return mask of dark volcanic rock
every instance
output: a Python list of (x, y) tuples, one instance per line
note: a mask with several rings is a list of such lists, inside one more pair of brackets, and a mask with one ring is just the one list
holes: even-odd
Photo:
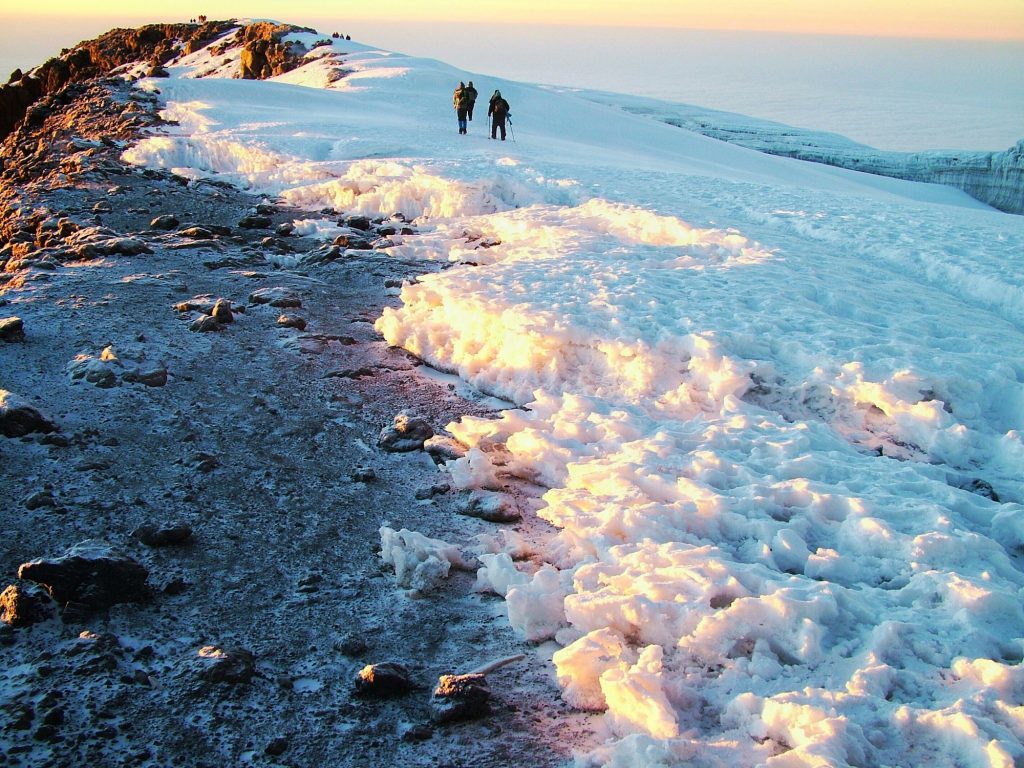
[(6, 390), (0, 389), (0, 434), (9, 437), (20, 437), (35, 432), (49, 433), (55, 431), (57, 427), (24, 399)]
[(49, 596), (44, 589), (35, 584), (23, 584), (19, 583), (10, 585), (0, 594), (0, 621), (13, 627), (23, 627), (46, 620), (53, 614), (53, 604)]
[(229, 324), (234, 321), (234, 317), (230, 301), (225, 299), (218, 299), (209, 314), (221, 324)]
[(0, 340), (10, 343), (25, 341), (23, 322), (20, 317), (9, 317), (0, 319)]
[(282, 314), (278, 317), (277, 324), (280, 326), (288, 328), (294, 328), (300, 331), (304, 330), (307, 324), (306, 320), (300, 316), (288, 314)]
[(242, 648), (226, 649), (211, 645), (199, 649), (197, 656), (197, 670), (200, 678), (208, 682), (218, 683), (239, 684), (249, 683), (256, 672), (254, 656), (251, 652)]
[(281, 287), (260, 288), (249, 295), (249, 302), (255, 304), (268, 304), (273, 307), (282, 308), (290, 308), (301, 307), (302, 303), (300, 298), (293, 292), (288, 289)]
[(422, 449), (426, 440), (433, 436), (434, 432), (432, 428), (424, 419), (403, 413), (396, 416), (392, 425), (383, 429), (380, 434), (378, 443), (381, 448), (389, 452), (405, 452)]
[(431, 701), (432, 716), (434, 721), (439, 723), (480, 717), (490, 713), (489, 701), (491, 693), (484, 675), (471, 673), (460, 675), (442, 675), (433, 693)]
[(148, 573), (146, 568), (131, 558), (117, 551), (105, 542), (93, 539), (77, 544), (62, 556), (48, 559), (37, 559), (20, 565), (17, 578), (41, 584), (63, 609), (72, 603), (81, 612), (101, 610), (118, 603), (146, 601), (151, 593), (147, 584)]
[(168, 214), (155, 217), (150, 223), (150, 227), (153, 229), (166, 230), (172, 230), (179, 226), (180, 221), (173, 215)]
[(186, 543), (192, 538), (192, 529), (190, 525), (183, 522), (170, 524), (145, 523), (134, 530), (131, 535), (147, 546), (159, 547)]
[(223, 326), (214, 317), (207, 315), (202, 315), (189, 325), (189, 330), (195, 332), (213, 332), (221, 330)]
[(400, 664), (392, 662), (367, 665), (360, 670), (355, 679), (355, 693), (361, 696), (379, 698), (401, 695), (411, 690), (414, 686), (410, 678), (408, 670)]

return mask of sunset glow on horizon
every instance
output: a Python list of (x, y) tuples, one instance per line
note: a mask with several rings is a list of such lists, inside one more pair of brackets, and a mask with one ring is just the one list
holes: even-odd
[[(237, 18), (272, 18), (299, 24), (331, 19), (340, 24), (360, 21), (443, 22), (683, 28), (904, 37), (933, 37), (1006, 40), (1024, 40), (1024, 4), (1019, 0), (867, 0), (836, 0), (828, 5), (817, 0), (782, 0), (771, 5), (757, 0), (647, 0), (638, 3), (625, 0), (521, 0), (498, 11), (494, 6), (463, 0), (448, 0), (432, 4), (403, 0), (387, 3), (353, 0), (343, 6), (315, 0), (296, 0), (284, 8), (278, 3), (255, 0), (244, 3), (225, 0), (197, 3), (195, 9), (162, 0), (147, 3), (143, 13), (137, 3), (112, 0), (93, 13), (83, 13), (81, 5), (67, 0), (43, 0), (33, 6), (31, 16), (94, 17), (123, 17), (126, 22), (145, 20), (183, 20), (202, 12), (212, 19)], [(0, 0), (0, 16), (20, 17), (29, 16), (11, 0)]]

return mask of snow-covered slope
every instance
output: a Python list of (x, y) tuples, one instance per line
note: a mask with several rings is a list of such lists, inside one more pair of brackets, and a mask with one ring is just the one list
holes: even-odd
[[(479, 575), (480, 587), (504, 593), (513, 628), (551, 654), (567, 702), (607, 712), (608, 745), (578, 759), (581, 765), (1013, 765), (1024, 760), (1024, 591), (1024, 219), (988, 209), (961, 192), (765, 155), (571, 95), (504, 81), (342, 40), (313, 48), (316, 36), (300, 36), (311, 50), (306, 65), (268, 82), (234, 81), (238, 50), (196, 52), (170, 65), (170, 79), (149, 81), (178, 125), (127, 150), (128, 160), (190, 176), (215, 174), (308, 208), (416, 218), (421, 234), (393, 237), (395, 258), (446, 260), (452, 268), (403, 285), (400, 305), (376, 323), (385, 340), (520, 406), (496, 421), (466, 418), (448, 429), (471, 450), (445, 469), (458, 487), (500, 489), (512, 483), (536, 489), (538, 515), (554, 526), (546, 549), (523, 563), (494, 555)], [(496, 87), (511, 103), (515, 141), (487, 139), (483, 105)], [(472, 78), (482, 95), (468, 136), (457, 135), (451, 89)], [(327, 213), (320, 228), (326, 238), (338, 230)]]
[(634, 114), (640, 114), (711, 137), (768, 153), (906, 180), (945, 184), (963, 190), (980, 201), (1007, 212), (1024, 214), (1024, 139), (1003, 152), (930, 151), (924, 152), (883, 151), (863, 145), (836, 134), (804, 130), (778, 123), (689, 105), (675, 104), (639, 97), (593, 91), (574, 90), (577, 94), (597, 102), (620, 107)]

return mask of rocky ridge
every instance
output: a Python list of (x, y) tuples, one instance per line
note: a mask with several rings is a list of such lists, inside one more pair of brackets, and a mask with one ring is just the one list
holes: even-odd
[[(0, 629), (0, 765), (275, 766), (552, 766), (564, 764), (574, 743), (593, 742), (588, 716), (568, 712), (540, 664), (510, 664), (466, 685), (447, 684), (486, 662), (524, 650), (507, 628), (502, 601), (472, 591), (472, 572), (456, 569), (424, 590), (402, 590), (379, 552), (382, 528), (389, 525), (456, 542), (467, 558), (500, 545), (509, 525), (462, 513), (482, 505), (449, 490), (423, 443), (441, 438), (446, 452), (459, 450), (442, 428), (461, 414), (487, 415), (493, 406), (474, 392), (420, 374), (419, 362), (381, 342), (372, 325), (401, 282), (440, 266), (391, 259), (384, 249), (393, 237), (416, 236), (417, 222), (295, 210), (222, 183), (127, 166), (119, 157), (132, 140), (161, 126), (157, 100), (120, 77), (84, 74), (98, 59), (91, 52), (78, 80), (56, 78), (0, 146), (0, 391), (0, 463), (1, 566)], [(408, 684), (379, 699), (360, 694), (360, 670), (385, 663), (405, 670)], [(293, 235), (296, 220), (333, 215), (346, 233), (330, 244)], [(500, 501), (515, 513), (523, 551), (538, 525), (517, 488), (507, 487)], [(469, 719), (451, 719), (449, 698), (465, 689)], [(106, 63), (131, 64), (128, 53), (93, 42)], [(198, 45), (208, 30), (231, 28), (185, 26)]]

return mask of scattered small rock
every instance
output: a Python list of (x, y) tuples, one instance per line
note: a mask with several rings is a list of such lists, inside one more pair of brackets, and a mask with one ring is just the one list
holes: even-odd
[(406, 693), (414, 687), (407, 669), (400, 664), (392, 662), (367, 665), (360, 670), (355, 679), (355, 691), (357, 695), (375, 698), (381, 698), (395, 696)]
[(149, 387), (160, 387), (165, 386), (168, 380), (168, 373), (165, 367), (161, 364), (157, 364), (156, 366), (149, 368), (125, 372), (122, 376), (123, 381), (131, 383), (140, 383)]
[(111, 388), (117, 384), (118, 378), (117, 368), (123, 367), (112, 347), (108, 346), (97, 356), (84, 353), (76, 355), (67, 365), (67, 372), (72, 381), (84, 381), (102, 389)]
[(145, 523), (132, 531), (131, 535), (147, 546), (158, 547), (182, 544), (187, 542), (191, 539), (193, 531), (189, 523), (179, 522), (171, 524)]
[(223, 326), (217, 319), (212, 316), (203, 314), (189, 325), (189, 330), (195, 332), (214, 332), (222, 330)]
[(185, 580), (179, 576), (175, 576), (164, 587), (162, 591), (169, 596), (175, 596), (180, 594), (187, 590), (189, 586)]
[(467, 450), (465, 446), (453, 438), (442, 435), (435, 435), (424, 442), (424, 450), (429, 454), (437, 461), (446, 461), (461, 458), (466, 455)]
[(438, 723), (477, 718), (489, 714), (490, 710), (489, 703), (491, 693), (484, 674), (471, 673), (460, 675), (442, 675), (433, 693), (431, 701), (432, 719)]
[(268, 304), (273, 307), (282, 308), (295, 308), (303, 306), (301, 300), (293, 291), (286, 288), (278, 286), (258, 289), (249, 295), (249, 302), (253, 304)]
[(44, 489), (32, 493), (23, 500), (23, 505), (26, 509), (31, 511), (46, 507), (52, 508), (57, 506), (57, 502), (50, 489)]
[(192, 226), (179, 231), (178, 234), (183, 237), (196, 240), (208, 240), (214, 238), (214, 234), (209, 228), (198, 226)]
[(478, 490), (470, 493), (457, 507), (457, 511), (461, 514), (482, 519), (489, 522), (500, 523), (513, 522), (521, 518), (521, 514), (513, 499), (505, 494)]
[(422, 449), (426, 440), (432, 437), (434, 433), (433, 429), (424, 419), (402, 412), (396, 416), (392, 425), (381, 430), (378, 443), (383, 450), (390, 452), (405, 452)]
[(439, 482), (425, 488), (418, 489), (415, 493), (416, 500), (427, 500), (446, 493), (450, 490), (450, 485), (445, 482)]
[(416, 742), (428, 740), (433, 736), (433, 729), (424, 724), (413, 724), (400, 735), (402, 740), (408, 742)]
[(173, 230), (179, 226), (180, 222), (174, 215), (168, 214), (155, 217), (150, 223), (150, 229), (167, 230)]
[(9, 317), (0, 319), (0, 340), (9, 343), (25, 342), (24, 325), (22, 319), (18, 317)]
[(269, 216), (257, 215), (250, 215), (242, 218), (238, 223), (238, 227), (249, 229), (262, 229), (269, 228), (272, 222)]
[(334, 646), (335, 649), (346, 656), (353, 657), (361, 655), (368, 650), (368, 645), (361, 637), (350, 633), (341, 638)]
[(287, 328), (293, 328), (301, 331), (305, 330), (307, 323), (305, 319), (299, 316), (290, 314), (281, 314), (278, 318), (277, 323), (279, 326)]
[(218, 299), (209, 314), (221, 324), (229, 324), (234, 321), (234, 317), (230, 301), (225, 299)]
[(99, 201), (93, 206), (92, 211), (94, 213), (107, 213), (113, 210), (111, 203), (107, 201)]
[(267, 744), (264, 750), (265, 754), (272, 756), (280, 756), (288, 749), (288, 740), (284, 737), (277, 737)]
[(357, 467), (350, 473), (350, 477), (353, 482), (373, 482), (378, 478), (373, 468), (367, 467)]
[(373, 247), (370, 241), (365, 238), (350, 234), (342, 234), (335, 238), (332, 244), (341, 248), (355, 250), (371, 250)]
[(241, 648), (231, 649), (225, 649), (212, 645), (202, 647), (198, 652), (197, 657), (198, 674), (200, 678), (208, 682), (218, 683), (241, 684), (250, 682), (255, 673), (255, 661), (253, 655), (250, 651)]

